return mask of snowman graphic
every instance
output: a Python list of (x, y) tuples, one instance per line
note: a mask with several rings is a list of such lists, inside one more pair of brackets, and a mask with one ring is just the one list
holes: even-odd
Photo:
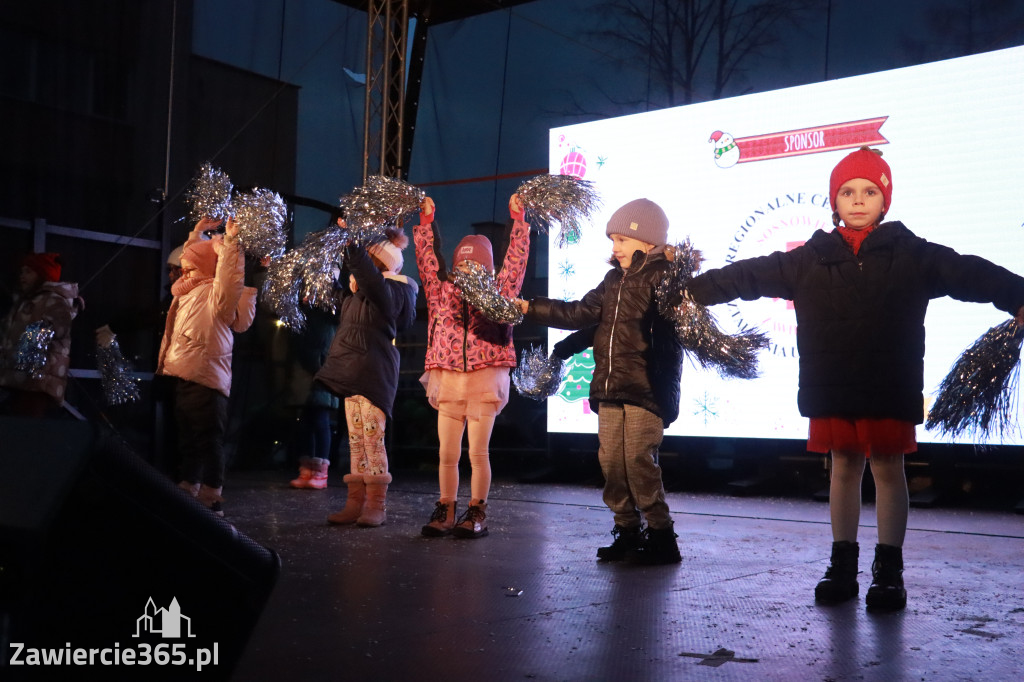
[(710, 137), (709, 142), (714, 144), (715, 162), (718, 167), (723, 168), (728, 168), (733, 166), (740, 160), (740, 150), (732, 136), (728, 133), (724, 133), (721, 131), (714, 131)]

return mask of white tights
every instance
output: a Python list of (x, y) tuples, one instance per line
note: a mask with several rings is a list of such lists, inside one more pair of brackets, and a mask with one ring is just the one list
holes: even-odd
[(439, 412), (438, 419), (439, 453), (440, 464), (439, 469), (440, 499), (444, 501), (454, 501), (457, 496), (459, 481), (459, 473), (458, 466), (461, 455), (463, 433), (468, 421), (468, 434), (469, 456), (471, 467), (471, 494), (472, 500), (486, 501), (491, 482), (491, 470), (489, 460), (489, 441), (496, 416), (481, 416), (477, 419), (468, 419), (448, 416)]
[[(906, 533), (909, 505), (909, 496), (902, 454), (890, 455), (871, 453), (870, 464), (876, 488), (876, 509), (878, 533), (878, 543), (902, 547)], [(833, 451), (830, 490), (830, 515), (834, 541), (856, 542), (861, 508), (862, 480), (867, 460), (864, 453)]]

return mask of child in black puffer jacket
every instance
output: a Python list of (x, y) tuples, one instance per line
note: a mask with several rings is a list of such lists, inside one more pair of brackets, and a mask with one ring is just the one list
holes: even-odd
[(593, 339), (595, 368), (590, 390), (590, 405), (599, 418), (599, 460), (605, 480), (603, 500), (614, 513), (613, 544), (598, 549), (598, 559), (612, 561), (625, 559), (635, 563), (652, 564), (678, 563), (681, 559), (664, 490), (658, 456), (665, 428), (678, 417), (682, 351), (671, 321), (659, 315), (655, 292), (671, 265), (665, 255), (669, 220), (659, 205), (645, 198), (630, 201), (615, 211), (605, 229), (612, 242), (612, 268), (600, 284), (577, 301), (563, 301), (540, 297), (518, 303), (529, 320), (562, 329), (582, 329), (596, 325)]
[(833, 536), (831, 563), (815, 591), (816, 602), (833, 605), (857, 597), (858, 543), (862, 477), (869, 457), (876, 490), (878, 539), (866, 601), (869, 608), (894, 611), (906, 607), (902, 551), (909, 509), (903, 454), (916, 451), (915, 425), (923, 422), (923, 363), (925, 344), (925, 315), (929, 299), (947, 296), (963, 301), (990, 302), (1024, 324), (1024, 279), (980, 257), (961, 254), (918, 237), (898, 222), (880, 222), (891, 205), (893, 173), (878, 151), (863, 148), (846, 156), (833, 170), (829, 184), (835, 230), (829, 233), (819, 230), (800, 248), (742, 261), (700, 275), (689, 282), (688, 295), (697, 303), (709, 305), (768, 296), (792, 300), (796, 311), (799, 360), (798, 408), (810, 420), (808, 450), (831, 454), (830, 510)]

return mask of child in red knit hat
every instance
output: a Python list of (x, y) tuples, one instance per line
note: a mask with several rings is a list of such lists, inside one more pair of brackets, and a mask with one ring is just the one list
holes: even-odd
[(801, 414), (810, 419), (808, 451), (831, 453), (830, 511), (833, 539), (830, 565), (814, 590), (817, 603), (836, 604), (857, 597), (858, 543), (862, 475), (869, 460), (875, 484), (878, 537), (866, 601), (869, 608), (894, 611), (906, 607), (902, 547), (906, 532), (909, 505), (903, 455), (916, 451), (915, 426), (923, 422), (924, 319), (929, 299), (947, 296), (963, 301), (990, 302), (1024, 324), (1024, 279), (980, 257), (964, 255), (916, 236), (900, 222), (881, 222), (892, 205), (892, 171), (879, 152), (865, 147), (846, 155), (834, 168), (829, 181), (835, 231), (817, 231), (799, 248), (737, 262), (693, 278), (687, 293), (696, 302), (708, 305), (773, 296), (793, 301), (798, 320), (799, 386), (797, 401)]
[[(10, 395), (1, 408), (3, 412), (24, 416), (40, 417), (55, 414), (64, 402), (70, 359), (71, 323), (85, 306), (78, 294), (78, 284), (61, 281), (62, 263), (58, 253), (42, 253), (29, 253), (22, 258), (19, 279), (19, 288), (12, 307), (0, 327), (0, 385), (8, 390)], [(19, 349), (24, 343), (24, 335), (34, 327), (52, 331), (53, 335), (45, 350), (45, 361), (34, 372), (19, 367), (17, 360)]]

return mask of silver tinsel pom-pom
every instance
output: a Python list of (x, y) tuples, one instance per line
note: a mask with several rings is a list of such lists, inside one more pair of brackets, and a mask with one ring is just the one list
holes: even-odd
[(523, 320), (523, 313), (513, 300), (504, 297), (498, 291), (496, 282), (493, 276), (484, 266), (474, 261), (465, 261), (465, 265), (455, 268), (449, 278), (461, 291), (463, 299), (479, 311), (488, 319), (496, 323), (509, 324), (517, 324)]
[(303, 282), (302, 295), (308, 305), (333, 313), (336, 309), (334, 293), (336, 280), (334, 272), (335, 268), (341, 269), (344, 258), (344, 249), (353, 239), (350, 231), (346, 228), (332, 226), (323, 230), (309, 234), (297, 250), (300, 255), (300, 276)]
[(15, 364), (15, 370), (26, 372), (34, 379), (41, 379), (48, 360), (48, 351), (55, 334), (53, 328), (48, 324), (42, 321), (37, 321), (28, 324), (18, 340)]
[(514, 386), (521, 395), (538, 401), (542, 401), (556, 394), (560, 387), (566, 373), (566, 365), (565, 361), (554, 356), (549, 357), (542, 347), (531, 346), (523, 351), (519, 364), (511, 373), (511, 378)]
[(305, 325), (305, 317), (300, 304), (304, 303), (332, 313), (336, 310), (334, 294), (335, 286), (334, 269), (342, 266), (345, 246), (349, 243), (351, 236), (347, 229), (332, 226), (323, 230), (309, 234), (301, 245), (288, 251), (282, 256), (271, 261), (261, 292), (261, 299), (265, 306), (273, 312), (283, 324), (296, 331), (301, 331)]
[(368, 245), (382, 238), (384, 229), (389, 225), (401, 225), (404, 220), (419, 210), (420, 204), (425, 197), (425, 193), (411, 184), (397, 179), (384, 176), (370, 176), (364, 185), (356, 188), (350, 193), (340, 198), (340, 205), (348, 228), (351, 232), (353, 242), (364, 245)]
[(769, 345), (767, 336), (755, 329), (745, 330), (733, 335), (727, 334), (720, 329), (714, 317), (707, 308), (686, 297), (686, 287), (703, 262), (700, 252), (693, 247), (688, 239), (672, 248), (672, 268), (655, 289), (660, 314), (674, 323), (677, 337), (685, 350), (704, 368), (715, 367), (721, 376), (728, 378), (755, 378), (758, 374), (757, 352)]
[(568, 175), (547, 174), (534, 177), (522, 183), (516, 191), (523, 203), (527, 217), (527, 222), (546, 228), (555, 222), (561, 224), (556, 240), (557, 247), (561, 248), (579, 241), (581, 234), (581, 224), (590, 221), (593, 214), (600, 207), (601, 202), (592, 182)]
[(207, 161), (200, 168), (186, 194), (189, 207), (189, 217), (193, 225), (205, 216), (217, 219), (223, 219), (232, 214), (232, 197), (233, 185), (228, 175), (219, 169), (216, 169)]
[(245, 253), (257, 259), (280, 256), (284, 251), (287, 239), (284, 228), (287, 217), (286, 204), (280, 195), (268, 189), (256, 188), (251, 191), (237, 194), (233, 200), (232, 211), (239, 229), (238, 239)]
[(300, 291), (302, 286), (301, 271), (301, 253), (294, 249), (270, 262), (261, 290), (260, 297), (262, 304), (277, 317), (281, 323), (296, 331), (301, 331), (305, 325), (305, 316), (300, 306)]
[(140, 396), (138, 381), (132, 374), (132, 368), (128, 361), (124, 358), (119, 345), (115, 338), (108, 346), (97, 345), (97, 365), (100, 373), (102, 390), (108, 405), (117, 405), (137, 401)]
[(1024, 329), (1018, 327), (1013, 318), (990, 329), (962, 353), (940, 385), (936, 399), (928, 414), (925, 427), (953, 437), (971, 434), (979, 439), (992, 434), (1002, 436), (1017, 432), (1018, 385), (1022, 342), (1024, 338)]

